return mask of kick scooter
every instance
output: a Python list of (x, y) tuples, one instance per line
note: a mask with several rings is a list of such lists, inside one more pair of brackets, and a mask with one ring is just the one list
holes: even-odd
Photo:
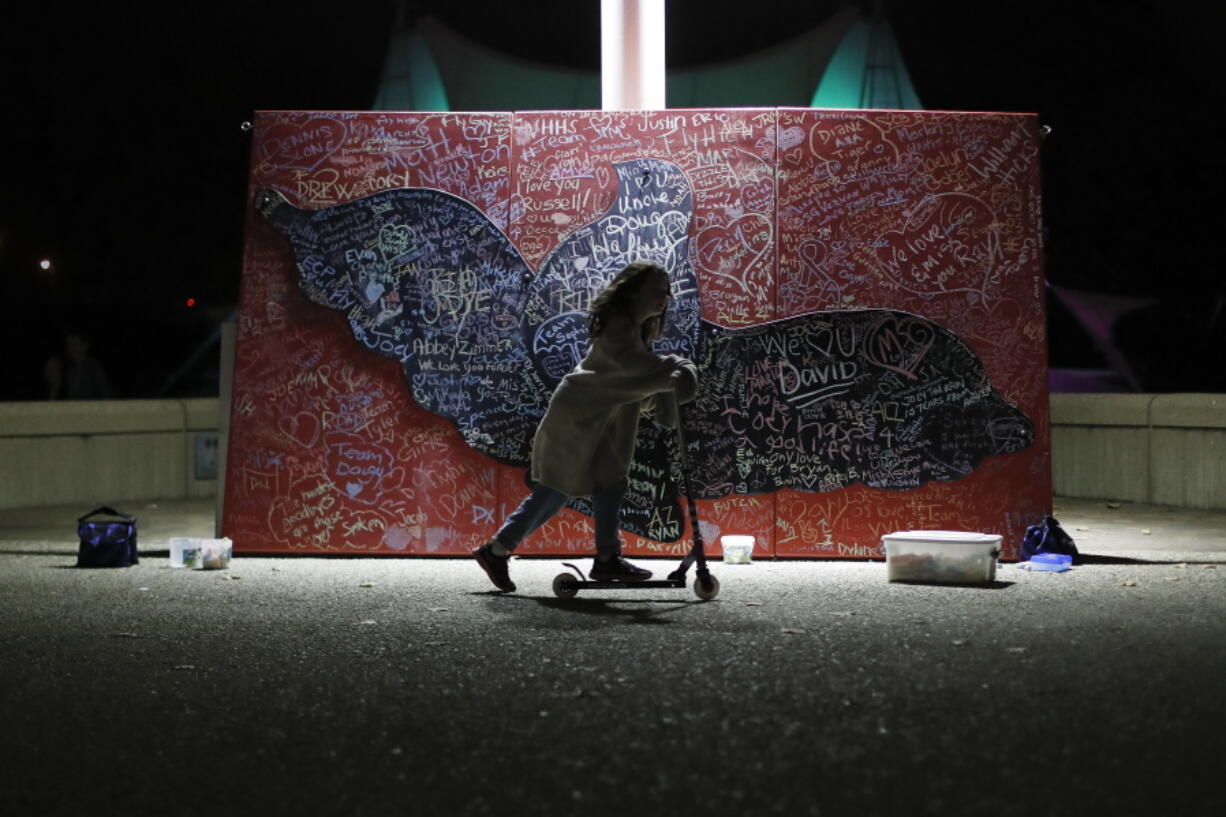
[(686, 496), (693, 537), (693, 546), (678, 567), (664, 580), (625, 581), (596, 581), (588, 579), (578, 567), (570, 562), (562, 565), (574, 572), (561, 572), (554, 578), (552, 586), (554, 594), (561, 599), (571, 599), (581, 590), (604, 590), (611, 589), (624, 590), (658, 588), (685, 588), (687, 571), (691, 565), (697, 564), (693, 591), (698, 598), (704, 601), (717, 597), (720, 587), (718, 579), (708, 571), (702, 534), (698, 519), (696, 502), (692, 491), (683, 430), (684, 420), (684, 410), (679, 407), (677, 430), (677, 439), (684, 491)]

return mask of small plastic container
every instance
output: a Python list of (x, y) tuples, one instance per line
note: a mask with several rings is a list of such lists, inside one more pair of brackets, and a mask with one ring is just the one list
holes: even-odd
[(754, 545), (754, 537), (749, 535), (725, 535), (720, 538), (723, 552), (723, 561), (727, 564), (750, 564), (752, 559), (752, 553)]
[(901, 531), (883, 536), (883, 546), (887, 555), (888, 581), (967, 584), (987, 583), (994, 580), (1002, 539), (1001, 535), (959, 531)]
[(228, 538), (200, 540), (201, 550), (200, 567), (207, 570), (222, 569), (228, 568), (232, 557), (232, 541)]
[(169, 560), (171, 568), (197, 568), (201, 566), (201, 540), (196, 538), (182, 537), (171, 537), (169, 541), (170, 555)]
[(1072, 555), (1050, 553), (1035, 554), (1027, 563), (1029, 570), (1043, 572), (1063, 572), (1071, 569), (1072, 561)]

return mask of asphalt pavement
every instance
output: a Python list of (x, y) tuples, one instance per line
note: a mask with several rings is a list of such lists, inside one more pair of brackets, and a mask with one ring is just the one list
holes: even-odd
[[(236, 557), (227, 571), (171, 569), (165, 552), (169, 536), (212, 536), (212, 500), (140, 505), (142, 563), (126, 570), (76, 570), (73, 508), (0, 511), (0, 806), (5, 814), (398, 815), (726, 814), (871, 815), (1219, 815), (1226, 735), (1226, 514), (1059, 498), (1055, 512), (1087, 559), (1066, 573), (1037, 573), (1004, 563), (990, 586), (891, 584), (881, 561), (757, 561), (750, 565), (712, 564), (722, 591), (706, 603), (687, 590), (585, 592), (565, 602), (550, 592), (561, 559), (515, 559), (516, 594), (499, 594), (469, 559)], [(664, 573), (675, 560), (639, 560)]]

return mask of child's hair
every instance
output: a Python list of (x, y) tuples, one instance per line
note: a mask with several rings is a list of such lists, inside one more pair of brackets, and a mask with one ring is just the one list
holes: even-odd
[(605, 327), (610, 316), (617, 313), (631, 313), (633, 299), (640, 286), (652, 273), (657, 273), (667, 278), (667, 272), (659, 265), (646, 261), (636, 261), (627, 265), (599, 294), (593, 301), (589, 309), (588, 322), (589, 337), (593, 338), (599, 335)]

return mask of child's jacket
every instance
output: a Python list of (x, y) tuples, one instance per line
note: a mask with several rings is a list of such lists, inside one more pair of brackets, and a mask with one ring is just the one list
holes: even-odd
[(627, 478), (634, 451), (640, 413), (654, 411), (656, 421), (673, 428), (677, 420), (671, 375), (678, 370), (685, 372), (677, 389), (677, 398), (686, 403), (696, 392), (697, 376), (695, 364), (676, 355), (659, 356), (635, 339), (615, 339), (600, 335), (595, 338), (587, 355), (560, 383), (534, 436), (530, 479), (571, 496), (590, 495), (596, 485), (609, 487)]

